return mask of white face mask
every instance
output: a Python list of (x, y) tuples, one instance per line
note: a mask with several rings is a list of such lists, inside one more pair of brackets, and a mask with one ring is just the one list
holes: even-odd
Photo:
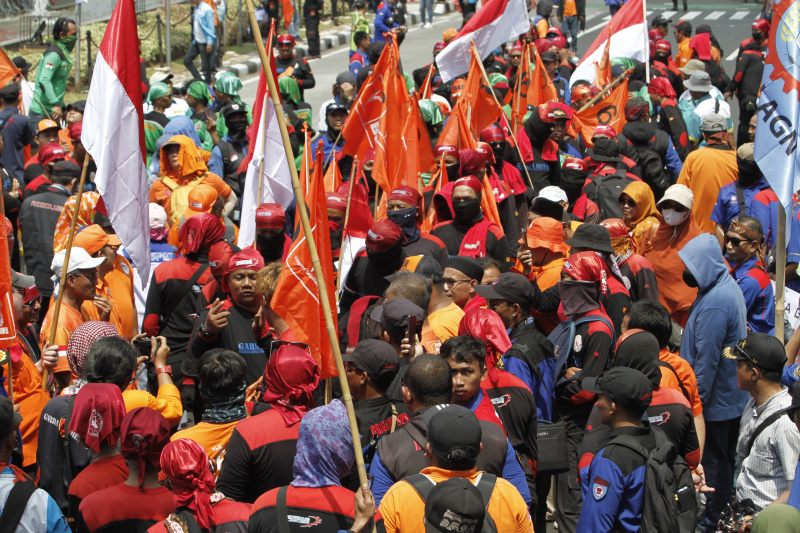
[(683, 222), (689, 216), (690, 212), (689, 209), (683, 212), (679, 212), (675, 210), (671, 209), (663, 209), (662, 215), (666, 223), (671, 226), (676, 226)]

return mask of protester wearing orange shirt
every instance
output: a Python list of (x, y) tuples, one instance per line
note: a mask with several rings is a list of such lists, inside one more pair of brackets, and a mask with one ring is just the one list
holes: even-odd
[(678, 52), (676, 53), (675, 62), (678, 68), (683, 68), (692, 57), (693, 52), (689, 45), (692, 34), (692, 27), (690, 22), (686, 21), (679, 21), (674, 28), (674, 35), (678, 45)]
[(177, 248), (181, 245), (178, 234), (185, 221), (193, 216), (203, 213), (210, 213), (217, 217), (225, 227), (225, 233), (222, 240), (234, 245), (238, 239), (239, 228), (227, 218), (222, 216), (221, 212), (223, 204), (219, 199), (218, 191), (210, 185), (202, 183), (191, 190), (188, 195), (188, 207), (178, 222), (170, 227), (169, 232), (168, 243)]
[(237, 203), (237, 199), (231, 188), (218, 176), (208, 171), (204, 156), (191, 139), (183, 135), (176, 135), (162, 146), (160, 155), (161, 167), (161, 177), (152, 184), (149, 194), (149, 202), (160, 204), (168, 214), (171, 225), (179, 221), (189, 205), (188, 195), (190, 191), (201, 183), (213, 187), (221, 198), (225, 198), (223, 214), (230, 215)]
[[(129, 262), (116, 253), (122, 243), (115, 234), (107, 234), (99, 225), (95, 224), (81, 229), (75, 236), (73, 244), (82, 248), (94, 257), (105, 258), (105, 262), (98, 268), (98, 281), (96, 287), (98, 305), (85, 301), (81, 307), (81, 312), (91, 320), (108, 321), (115, 326), (122, 337), (129, 341), (138, 333), (137, 314), (134, 301), (132, 269)], [(108, 313), (104, 302), (108, 301)]]
[(205, 408), (202, 414), (202, 421), (194, 426), (176, 433), (171, 438), (172, 442), (179, 439), (191, 439), (202, 446), (212, 463), (216, 466), (214, 478), (218, 477), (224, 458), (224, 452), (237, 423), (247, 417), (245, 402), (246, 387), (245, 376), (247, 365), (245, 361), (238, 353), (221, 348), (215, 348), (202, 355), (198, 365), (199, 391), (204, 401)]

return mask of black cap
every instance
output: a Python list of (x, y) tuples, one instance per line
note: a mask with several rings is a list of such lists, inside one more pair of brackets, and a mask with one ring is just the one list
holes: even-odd
[(540, 55), (542, 62), (557, 62), (558, 58), (555, 52), (546, 51), (546, 52), (541, 53)]
[(427, 440), (445, 459), (450, 460), (453, 452), (457, 450), (467, 450), (472, 452), (476, 458), (480, 449), (482, 429), (476, 416), (470, 409), (454, 404), (438, 405), (430, 408), (423, 413), (423, 420), (427, 426)]
[(83, 114), (85, 110), (86, 100), (80, 100), (67, 105), (65, 109), (65, 112), (72, 110), (76, 111)]
[(21, 414), (13, 410), (13, 405), (9, 398), (2, 396), (0, 399), (0, 440), (5, 439), (21, 423), (22, 419)]
[(651, 27), (654, 27), (660, 25), (666, 25), (672, 22), (672, 19), (667, 19), (662, 15), (656, 15), (651, 21)]
[(587, 155), (595, 161), (604, 162), (617, 162), (622, 160), (619, 146), (616, 141), (605, 137), (598, 137), (593, 147), (589, 149)]
[(325, 114), (326, 116), (336, 111), (344, 111), (346, 114), (348, 111), (347, 106), (341, 103), (335, 102), (331, 102), (326, 108)]
[(229, 117), (235, 114), (245, 114), (246, 116), (247, 111), (244, 106), (231, 101), (222, 107), (221, 112), (226, 121), (227, 121)]
[(402, 298), (394, 298), (385, 301), (383, 305), (375, 307), (370, 314), (370, 319), (380, 323), (392, 338), (405, 338), (409, 325), (409, 316), (416, 316), (418, 334), (421, 331), (422, 323), (426, 316), (425, 312), (418, 306), (409, 300)]
[(356, 79), (352, 72), (348, 71), (344, 71), (339, 73), (336, 78), (336, 85), (340, 85), (344, 83), (348, 83), (352, 85), (356, 85)]
[(483, 297), (488, 300), (505, 300), (513, 304), (519, 304), (523, 309), (527, 309), (533, 306), (534, 302), (534, 292), (532, 288), (531, 283), (525, 276), (514, 273), (501, 273), (491, 285), (476, 285), (475, 289), (479, 296)]
[(68, 160), (62, 160), (54, 163), (52, 174), (55, 176), (63, 176), (76, 178), (80, 177), (82, 169), (78, 164)]
[(652, 399), (653, 391), (651, 383), (647, 376), (638, 370), (626, 367), (614, 367), (594, 378), (586, 378), (581, 381), (582, 388), (587, 392), (609, 396), (614, 402), (621, 405), (635, 414), (642, 414), (650, 404)]
[(775, 336), (759, 332), (750, 332), (746, 339), (740, 341), (734, 346), (725, 348), (722, 353), (726, 359), (748, 361), (754, 366), (766, 371), (781, 372), (787, 361), (784, 346)]
[(692, 26), (690, 22), (682, 20), (675, 23), (675, 28), (683, 33), (688, 36), (691, 36), (692, 32)]
[(484, 274), (484, 269), (476, 259), (462, 256), (455, 256), (449, 259), (448, 268), (452, 268), (464, 274), (467, 278), (476, 280), (480, 282)]
[(577, 228), (570, 239), (565, 243), (574, 248), (585, 248), (602, 252), (614, 253), (609, 231), (606, 227), (598, 224), (584, 223)]
[(562, 222), (564, 209), (562, 205), (546, 198), (537, 197), (532, 200), (531, 204), (530, 211), (543, 217), (548, 217)]
[(397, 273), (385, 277), (386, 280), (391, 282), (399, 277), (401, 273), (406, 272), (416, 273), (430, 279), (432, 283), (442, 283), (443, 279), (443, 269), (440, 263), (435, 259), (428, 255), (418, 255), (414, 256), (409, 256), (405, 258), (402, 265)]
[(342, 354), (343, 362), (350, 362), (357, 368), (367, 373), (370, 378), (376, 381), (386, 374), (396, 375), (399, 370), (399, 361), (396, 350), (389, 343), (375, 339), (364, 339), (358, 343), (351, 353)]
[(20, 56), (17, 56), (12, 59), (12, 63), (19, 69), (24, 73), (29, 70), (32, 66), (32, 64), (28, 63), (24, 57)]
[(476, 532), (482, 531), (486, 510), (486, 505), (479, 489), (468, 480), (463, 478), (455, 477), (438, 483), (430, 492), (425, 503), (425, 533)]
[(0, 98), (7, 100), (14, 100), (19, 97), (20, 91), (19, 85), (15, 83), (11, 83), (0, 89)]

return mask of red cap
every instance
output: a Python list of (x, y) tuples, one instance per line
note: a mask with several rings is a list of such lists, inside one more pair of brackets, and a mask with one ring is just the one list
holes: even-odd
[(476, 177), (472, 176), (464, 176), (454, 182), (454, 188), (461, 186), (467, 186), (480, 195), (482, 191), (482, 186), (480, 181)]
[(559, 36), (563, 37), (563, 33), (561, 29), (558, 27), (552, 26), (554, 27), (549, 27), (546, 32), (546, 35), (555, 34)]
[(579, 85), (581, 86), (574, 87), (571, 92), (571, 100), (574, 101), (584, 99), (591, 99), (593, 96), (590, 86), (586, 85)]
[(403, 186), (396, 189), (389, 194), (387, 201), (395, 200), (404, 202), (413, 206), (418, 206), (421, 197), (418, 191), (412, 187), (408, 186)]
[(290, 35), (288, 34), (282, 34), (277, 37), (277, 42), (279, 45), (282, 44), (291, 44), (293, 47), (296, 43), (295, 39)]
[(53, 142), (42, 145), (39, 151), (39, 163), (43, 166), (47, 165), (56, 161), (64, 160), (66, 157), (65, 151), (59, 143)]
[(664, 51), (670, 53), (671, 53), (671, 44), (667, 41), (663, 39), (660, 39), (655, 42), (655, 50), (658, 51)]
[(434, 154), (437, 158), (441, 156), (448, 155), (452, 155), (457, 157), (458, 153), (457, 147), (447, 144), (443, 144), (441, 145), (437, 145), (434, 151)]
[(648, 38), (655, 41), (663, 38), (663, 36), (660, 31), (656, 29), (653, 29), (648, 32)]
[(511, 47), (510, 52), (518, 51), (522, 51), (525, 49), (524, 48), (521, 42), (518, 41)]
[(286, 216), (284, 211), (280, 204), (274, 203), (264, 203), (259, 206), (256, 212), (256, 228), (277, 229), (281, 229), (285, 227), (286, 223)]
[(599, 136), (604, 136), (613, 139), (617, 139), (617, 133), (612, 126), (604, 125), (600, 125), (595, 128), (592, 134), (592, 138)]
[(334, 209), (341, 211), (346, 211), (347, 202), (347, 198), (345, 195), (337, 193), (330, 192), (326, 194), (326, 204), (327, 208)]
[(553, 38), (551, 42), (553, 46), (557, 47), (558, 49), (562, 49), (566, 48), (567, 44), (567, 40), (563, 37), (562, 36), (558, 36)]
[(752, 29), (756, 29), (762, 33), (769, 34), (770, 30), (770, 22), (764, 19), (756, 19), (752, 25)]
[(538, 108), (539, 118), (544, 122), (548, 122), (552, 123), (556, 122), (556, 116), (552, 107), (547, 103), (539, 104)]
[(565, 169), (570, 169), (586, 173), (589, 171), (588, 164), (587, 162), (581, 159), (575, 158), (568, 158), (563, 161), (562, 168)]
[(434, 52), (439, 52), (443, 50), (446, 46), (447, 45), (443, 42), (436, 42), (433, 49)]
[(488, 143), (494, 142), (501, 141), (505, 140), (505, 136), (501, 128), (493, 125), (481, 131), (480, 135), (481, 141)]
[(491, 147), (488, 143), (484, 142), (478, 142), (476, 145), (476, 151), (484, 156), (486, 162), (490, 164), (495, 164), (495, 159), (493, 151)]
[(211, 246), (208, 256), (208, 263), (213, 275), (218, 277), (224, 275), (228, 267), (230, 260), (233, 255), (233, 251), (229, 243), (224, 241), (220, 241)]
[(399, 241), (403, 238), (403, 231), (399, 226), (387, 218), (376, 222), (367, 232), (366, 244), (367, 248), (377, 252), (382, 252), (391, 248)]
[(69, 133), (70, 139), (74, 141), (79, 140), (82, 132), (82, 122), (77, 122), (69, 125)]

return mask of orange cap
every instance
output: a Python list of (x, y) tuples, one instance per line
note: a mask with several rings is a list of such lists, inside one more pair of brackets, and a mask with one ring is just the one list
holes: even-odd
[(188, 219), (197, 214), (210, 212), (217, 200), (218, 196), (216, 189), (208, 185), (200, 184), (188, 193), (188, 206), (184, 214), (184, 218)]
[(532, 222), (526, 233), (528, 248), (545, 248), (554, 252), (567, 252), (571, 247), (563, 242), (562, 223), (549, 217), (539, 217)]
[(117, 246), (121, 245), (121, 242), (115, 234), (106, 234), (104, 230), (98, 225), (94, 224), (81, 229), (74, 237), (73, 246), (82, 248), (92, 256), (106, 245)]
[(45, 130), (55, 128), (60, 129), (57, 123), (50, 119), (44, 119), (38, 122), (38, 133)]
[(454, 28), (448, 28), (443, 32), (442, 37), (443, 41), (447, 44), (451, 40), (458, 34), (458, 31)]

